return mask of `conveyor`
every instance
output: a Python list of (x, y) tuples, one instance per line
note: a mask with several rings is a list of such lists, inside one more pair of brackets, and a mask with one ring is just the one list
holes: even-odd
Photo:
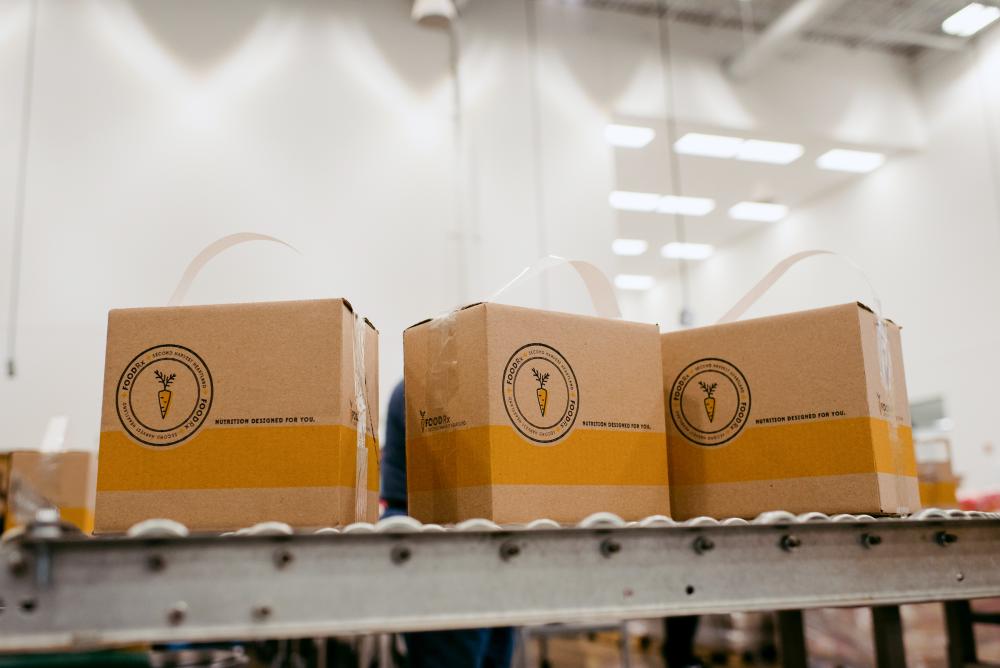
[(700, 518), (678, 525), (661, 516), (627, 524), (614, 516), (598, 515), (572, 528), (544, 520), (512, 529), (476, 519), (447, 530), (403, 517), (310, 534), (293, 534), (273, 524), (232, 535), (186, 535), (182, 527), (137, 528), (130, 537), (83, 537), (42, 522), (0, 545), (0, 652), (87, 648), (142, 642), (194, 641), (323, 636), (428, 629), (615, 620), (736, 611), (780, 611), (786, 665), (805, 665), (794, 649), (802, 634), (801, 609), (857, 605), (873, 608), (881, 665), (903, 665), (898, 604), (947, 601), (955, 666), (975, 657), (969, 626), (975, 620), (967, 600), (1000, 596), (1000, 515), (931, 510), (908, 518), (878, 519), (866, 516), (768, 513), (753, 521)]

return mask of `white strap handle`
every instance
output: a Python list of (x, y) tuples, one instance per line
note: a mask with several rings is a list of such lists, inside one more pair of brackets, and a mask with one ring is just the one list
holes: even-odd
[(806, 258), (824, 255), (830, 255), (841, 259), (853, 268), (863, 278), (869, 289), (872, 299), (871, 307), (881, 321), (881, 302), (870, 280), (861, 267), (848, 257), (828, 250), (807, 250), (792, 255), (779, 262), (728, 311), (716, 323), (721, 324), (733, 322), (741, 318), (750, 307), (754, 304), (793, 266)]
[(247, 232), (243, 232), (225, 236), (213, 242), (207, 246), (189, 263), (184, 272), (167, 304), (169, 306), (176, 306), (182, 303), (191, 285), (205, 265), (215, 257), (233, 246), (252, 241), (269, 241), (283, 245), (298, 253), (299, 251), (294, 247), (280, 239), (266, 235)]
[(554, 267), (567, 265), (574, 269), (582, 280), (591, 300), (596, 315), (605, 318), (621, 318), (620, 308), (611, 283), (603, 272), (593, 264), (585, 261), (565, 258), (553, 255), (546, 255), (525, 268), (516, 276), (492, 294), (486, 301), (493, 302), (514, 286), (522, 282)]

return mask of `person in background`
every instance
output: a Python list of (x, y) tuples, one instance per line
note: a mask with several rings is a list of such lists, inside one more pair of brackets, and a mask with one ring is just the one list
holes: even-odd
[[(411, 668), (449, 666), (462, 666), (486, 668), (507, 668), (511, 664), (514, 646), (514, 630), (508, 627), (479, 629), (409, 633), (403, 634)], [(406, 425), (404, 387), (401, 381), (392, 393), (387, 414), (386, 433), (383, 446), (381, 466), (380, 502), (383, 517), (407, 514), (405, 430)]]

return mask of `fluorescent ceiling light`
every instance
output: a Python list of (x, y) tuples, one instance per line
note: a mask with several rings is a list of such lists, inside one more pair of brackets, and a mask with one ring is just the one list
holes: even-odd
[(641, 148), (649, 144), (655, 138), (655, 132), (652, 128), (637, 126), (610, 124), (605, 127), (605, 137), (607, 142), (613, 146), (625, 148)]
[(762, 202), (743, 201), (736, 204), (729, 209), (729, 216), (734, 219), (740, 220), (764, 222), (777, 222), (784, 218), (788, 212), (788, 208), (786, 205)]
[(646, 275), (620, 274), (615, 276), (614, 283), (617, 288), (625, 290), (649, 290), (654, 286), (655, 281), (654, 276)]
[(743, 142), (736, 154), (737, 160), (783, 165), (789, 164), (801, 157), (804, 152), (804, 147), (800, 144), (761, 140), (750, 139)]
[(661, 250), (661, 255), (665, 258), (672, 259), (695, 260), (702, 260), (711, 257), (714, 253), (714, 248), (711, 244), (676, 242), (672, 242), (663, 246)]
[(655, 210), (660, 213), (685, 215), (690, 216), (703, 216), (711, 212), (715, 207), (715, 200), (707, 198), (669, 195), (665, 195), (660, 200)]
[(612, 191), (609, 196), (609, 204), (614, 208), (620, 210), (631, 211), (650, 212), (656, 210), (661, 198), (659, 194), (625, 191)]
[(1000, 8), (993, 6), (988, 6), (974, 1), (950, 16), (942, 22), (941, 27), (942, 31), (948, 34), (963, 37), (969, 37), (1000, 18)]
[(625, 256), (635, 256), (642, 255), (648, 249), (648, 245), (647, 241), (640, 239), (628, 239), (621, 238), (613, 240), (612, 249), (616, 255)]
[(678, 153), (682, 154), (721, 158), (734, 158), (744, 141), (742, 138), (698, 133), (687, 133), (674, 143), (674, 150)]
[(804, 147), (800, 144), (697, 133), (687, 133), (674, 144), (675, 152), (682, 154), (784, 165), (796, 161), (804, 152)]
[(885, 157), (882, 153), (842, 149), (833, 149), (817, 157), (816, 164), (820, 169), (860, 173), (867, 173), (876, 169), (884, 163)]

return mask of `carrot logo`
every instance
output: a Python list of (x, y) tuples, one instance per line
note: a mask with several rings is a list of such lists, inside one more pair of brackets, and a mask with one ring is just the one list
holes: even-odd
[(208, 419), (214, 396), (212, 376), (204, 360), (192, 349), (176, 344), (161, 344), (144, 350), (136, 355), (123, 370), (115, 391), (115, 407), (122, 429), (135, 441), (143, 445), (158, 447), (174, 446), (192, 437)]
[(534, 445), (550, 445), (560, 440), (572, 431), (579, 413), (580, 391), (575, 374), (569, 362), (558, 350), (544, 343), (528, 343), (514, 351), (504, 368), (501, 378), (501, 394), (505, 409), (512, 425), (518, 433)]
[(702, 381), (698, 381), (701, 388), (706, 395), (704, 402), (705, 410), (710, 422), (714, 422), (716, 404), (716, 400), (713, 395), (717, 387), (718, 383), (707, 384)]
[(550, 376), (550, 373), (541, 373), (532, 366), (532, 372), (539, 386), (536, 390), (536, 396), (541, 414), (543, 417), (545, 414), (548, 397), (548, 390), (544, 387)]
[(720, 446), (738, 437), (750, 420), (751, 408), (751, 392), (747, 379), (741, 371), (729, 361), (719, 358), (702, 358), (692, 362), (680, 371), (671, 385), (667, 386), (666, 403), (674, 429), (670, 433), (678, 435), (699, 446)]
[(176, 378), (176, 373), (172, 373), (168, 375), (163, 374), (160, 370), (155, 370), (154, 374), (158, 381), (163, 387), (158, 393), (159, 408), (162, 419), (165, 419), (169, 410), (172, 395), (172, 391), (168, 389)]

